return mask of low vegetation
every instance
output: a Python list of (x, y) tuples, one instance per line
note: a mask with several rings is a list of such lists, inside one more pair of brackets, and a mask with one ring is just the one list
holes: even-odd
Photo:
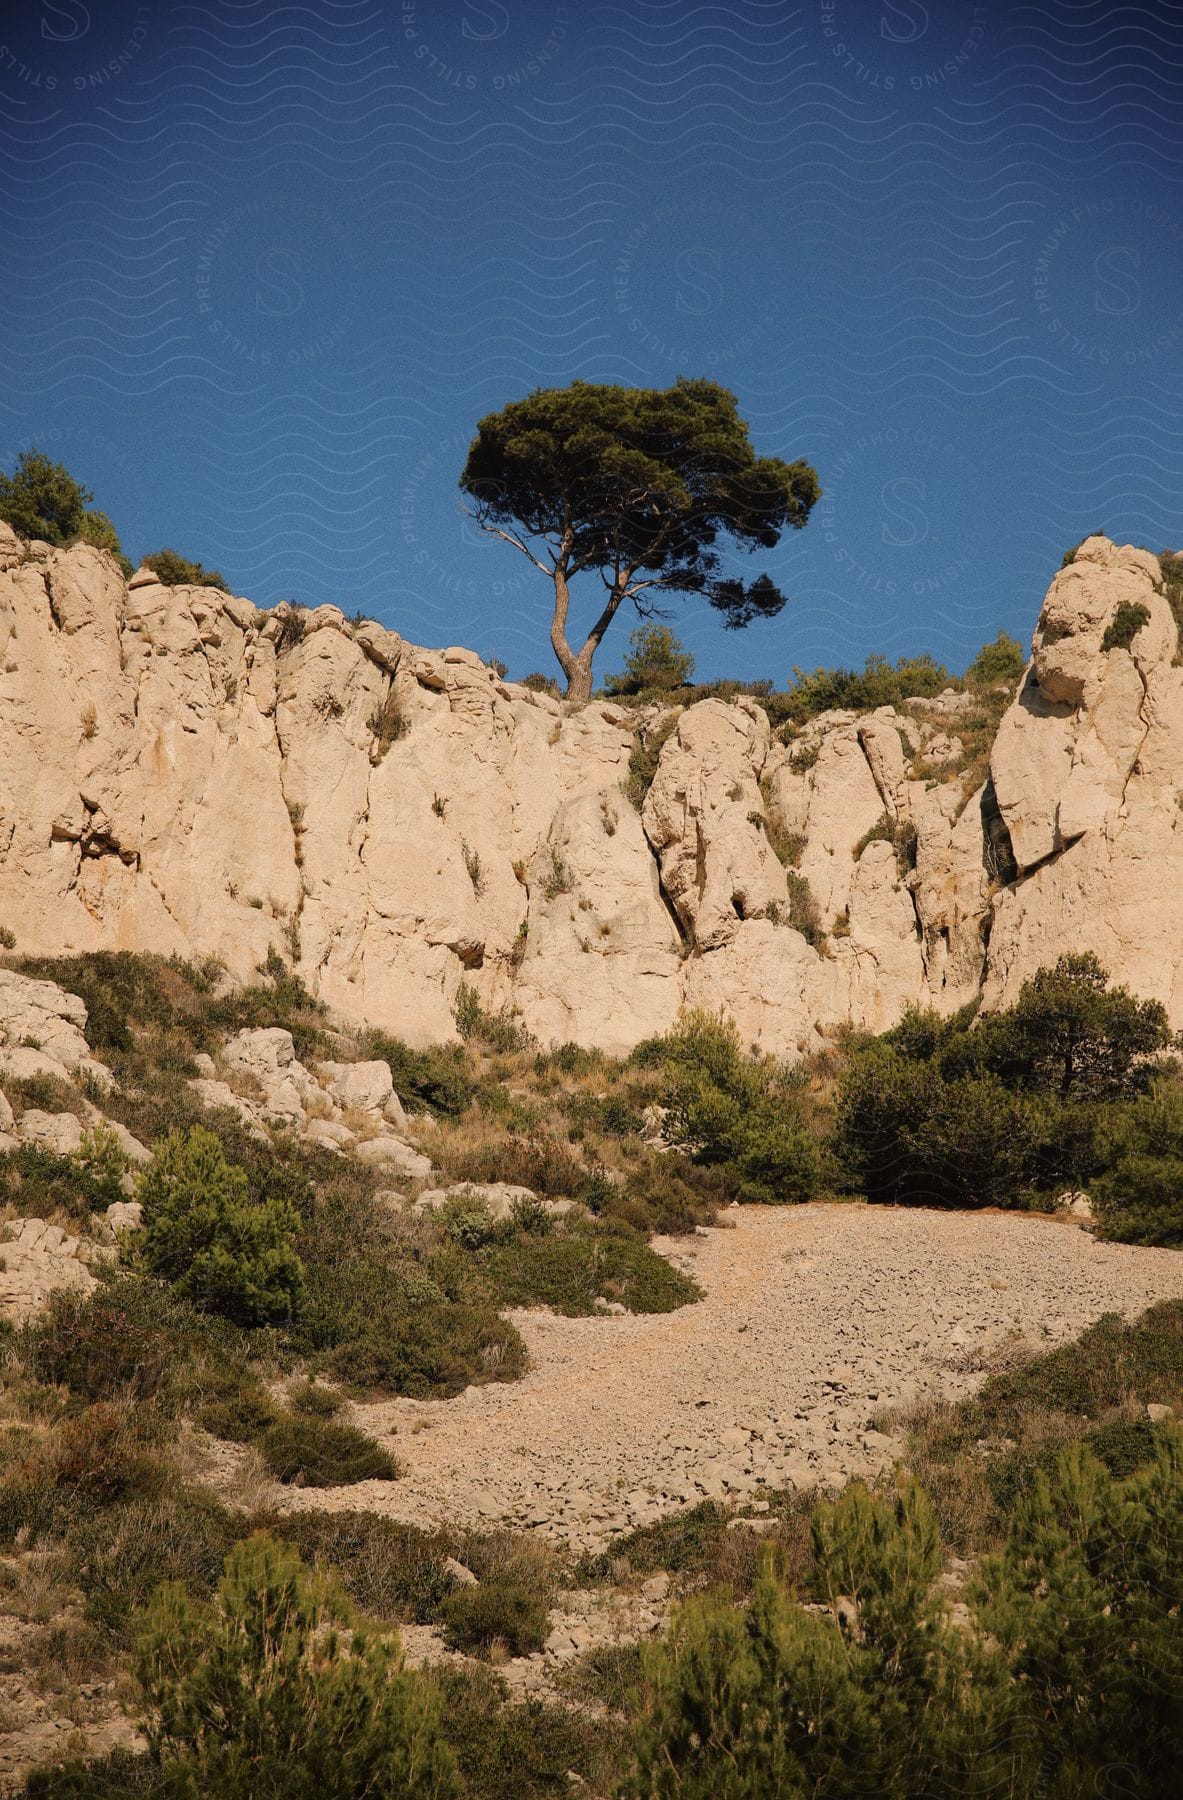
[(229, 592), (228, 584), (218, 571), (209, 569), (199, 562), (184, 557), (174, 549), (166, 548), (143, 558), (143, 565), (153, 571), (164, 586), (190, 585), (215, 589), (224, 592)]
[[(1135, 1324), (1105, 1319), (1074, 1346), (1014, 1363), (959, 1406), (925, 1406), (904, 1419), (904, 1464), (917, 1485), (849, 1492), (836, 1506), (804, 1493), (764, 1493), (761, 1530), (735, 1530), (731, 1508), (710, 1500), (617, 1540), (578, 1567), (507, 1532), (423, 1530), (348, 1508), (274, 1510), (275, 1483), (305, 1489), (398, 1481), (398, 1457), (361, 1427), (370, 1397), (447, 1398), (525, 1372), (525, 1345), (503, 1308), (549, 1305), (571, 1317), (621, 1305), (638, 1313), (693, 1306), (698, 1290), (648, 1242), (654, 1232), (687, 1232), (741, 1201), (791, 1203), (841, 1192), (900, 1204), (1046, 1206), (1084, 1184), (1094, 1200), (1098, 1231), (1131, 1242), (1183, 1243), (1183, 1088), (1163, 1012), (1110, 983), (1091, 957), (1067, 956), (989, 1018), (911, 1013), (891, 1033), (845, 1037), (794, 1068), (744, 1047), (733, 1027), (711, 1014), (687, 1017), (621, 1062), (572, 1044), (548, 1051), (484, 1023), (462, 1045), (422, 1052), (376, 1032), (348, 1041), (278, 960), (253, 988), (226, 992), (218, 970), (124, 954), (21, 964), (83, 994), (91, 1043), (117, 1079), (102, 1109), (156, 1148), (138, 1182), (145, 1223), (89, 1297), (60, 1294), (37, 1323), (8, 1334), (0, 1443), (0, 1549), (17, 1562), (51, 1553), (63, 1591), (82, 1596), (74, 1624), (47, 1644), (45, 1678), (67, 1686), (119, 1669), (148, 1728), (148, 1752), (63, 1763), (30, 1777), (28, 1792), (45, 1796), (220, 1791), (211, 1741), (196, 1721), (217, 1677), (225, 1719), (254, 1746), (255, 1792), (295, 1793), (322, 1750), (307, 1725), (262, 1718), (280, 1666), (302, 1704), (320, 1704), (335, 1765), (353, 1774), (408, 1745), (441, 1794), (527, 1796), (566, 1792), (572, 1770), (600, 1793), (765, 1793), (762, 1771), (782, 1769), (802, 1791), (923, 1793), (935, 1766), (970, 1784), (998, 1774), (997, 1753), (1017, 1793), (1075, 1794), (1093, 1779), (1104, 1734), (1121, 1744), (1135, 1794), (1162, 1791), (1150, 1665), (1171, 1669), (1171, 1578), (1161, 1573), (1183, 1462), (1169, 1410), (1183, 1408), (1183, 1307), (1162, 1306)], [(461, 1192), (433, 1211), (391, 1210), (372, 1169), (277, 1134), (253, 1138), (235, 1114), (206, 1111), (184, 1078), (242, 1025), (286, 1024), (308, 1056), (381, 1056), (405, 1104), (432, 1118), (431, 1153), (440, 1181), (460, 1186), (507, 1182), (536, 1195), (498, 1216), (478, 1192)], [(683, 1609), (652, 1651), (600, 1649), (564, 1677), (567, 1703), (511, 1705), (491, 1663), (541, 1646), (566, 1583), (628, 1587), (668, 1572)], [(76, 1228), (124, 1193), (130, 1166), (110, 1133), (92, 1131), (72, 1158), (27, 1147), (1, 1159), (5, 1199)], [(391, 1634), (404, 1624), (433, 1624), (447, 1644), (475, 1660), (431, 1679), (403, 1671)], [(267, 1593), (285, 1618), (276, 1665), (247, 1654), (246, 1594)], [(973, 1564), (963, 1596), (974, 1630), (954, 1627), (932, 1578), (946, 1550)], [(81, 1092), (5, 1085), (18, 1104), (81, 1107)], [(1098, 1655), (1066, 1655), (1048, 1601), (1067, 1607), (1073, 1639)], [(1100, 1658), (1122, 1669), (1120, 1692), (1106, 1687)]]
[[(1102, 1177), (1103, 1222), (1141, 1242), (1137, 1214), (1173, 1209), (1160, 1188), (1172, 1161), (1168, 1123), (1178, 1080), (1163, 1008), (1111, 987), (1095, 955), (1067, 955), (1025, 983), (1013, 1008), (978, 1021), (969, 1010), (950, 1019), (914, 1010), (882, 1038), (853, 1043), (839, 1080), (833, 1149), (846, 1183), (872, 1200), (933, 1205), (1034, 1205)], [(1130, 1190), (1131, 1157), (1159, 1160), (1160, 1189)]]
[(929, 1499), (917, 1484), (905, 1481), (895, 1494), (873, 1495), (857, 1484), (814, 1512), (806, 1607), (769, 1562), (743, 1610), (716, 1596), (689, 1601), (677, 1614), (668, 1636), (644, 1657), (633, 1766), (622, 1791), (636, 1797), (725, 1795), (753, 1800), (773, 1792), (846, 1795), (931, 1793), (952, 1785), (971, 1793), (1075, 1795), (1092, 1789), (1118, 1761), (1127, 1793), (1149, 1796), (1166, 1792), (1173, 1778), (1175, 1697), (1183, 1668), (1175, 1615), (1183, 1594), (1170, 1556), (1183, 1489), (1183, 1432), (1165, 1433), (1152, 1463), (1121, 1480), (1079, 1446), (1067, 1451), (1016, 1508), (1001, 1551), (985, 1560), (967, 1591), (971, 1629), (958, 1628), (936, 1581), (942, 1565), (941, 1538)]

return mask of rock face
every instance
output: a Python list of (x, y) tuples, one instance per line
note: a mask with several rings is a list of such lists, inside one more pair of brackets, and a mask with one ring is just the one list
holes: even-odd
[[(992, 759), (995, 792), (1019, 868), (1018, 880), (995, 897), (985, 990), (988, 1005), (1003, 1003), (1025, 977), (1068, 947), (1092, 947), (1108, 967), (1140, 994), (1163, 1001), (1175, 1026), (1183, 1024), (1183, 669), (1178, 664), (1178, 636), (1155, 557), (1094, 536), (1053, 581), (1035, 633), (1033, 659), (1018, 697), (1001, 724)], [(1148, 616), (1127, 649), (1100, 649), (1117, 606), (1143, 607)]]
[[(337, 1012), (421, 1043), (453, 1037), (458, 988), (467, 981), (487, 1009), (513, 1008), (543, 1043), (575, 1039), (621, 1053), (695, 1004), (731, 1012), (745, 1039), (793, 1056), (840, 1020), (882, 1030), (912, 1001), (952, 1009), (981, 992), (995, 1005), (1066, 945), (1095, 947), (1117, 978), (1162, 999), (1183, 1025), (1183, 882), (1175, 874), (1183, 695), (1173, 618), (1149, 554), (1090, 538), (1052, 585), (1036, 634), (1034, 660), (996, 738), (989, 782), (967, 799), (956, 777), (967, 694), (815, 720), (786, 746), (752, 700), (700, 702), (674, 718), (595, 701), (578, 710), (503, 680), (467, 649), (420, 650), (376, 624), (351, 625), (336, 607), (268, 612), (211, 589), (162, 586), (142, 571), (127, 584), (106, 552), (25, 543), (0, 525), (0, 923), (23, 953), (128, 948), (218, 959), (244, 979), (275, 950)], [(0, 1053), (81, 1058), (67, 1019), (40, 1019), (30, 991), (28, 1025)], [(669, 731), (641, 813), (623, 793), (639, 731)], [(1150, 615), (1127, 649), (1100, 648), (1119, 605), (1144, 605)], [(298, 1079), (276, 1062), (265, 1085), (271, 1111), (303, 1107)], [(372, 1095), (356, 1071), (323, 1078), (338, 1105), (372, 1110)]]

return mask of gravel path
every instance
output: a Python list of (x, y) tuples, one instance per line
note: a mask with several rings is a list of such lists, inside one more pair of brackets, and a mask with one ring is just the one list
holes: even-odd
[(357, 1421), (395, 1451), (407, 1471), (401, 1480), (289, 1497), (292, 1504), (367, 1508), (417, 1523), (506, 1521), (583, 1548), (705, 1495), (758, 1496), (759, 1486), (839, 1481), (889, 1460), (894, 1444), (867, 1427), (875, 1411), (935, 1392), (956, 1398), (974, 1388), (1013, 1332), (1044, 1349), (1075, 1335), (1109, 1309), (1133, 1315), (1157, 1300), (1183, 1294), (1183, 1257), (1174, 1251), (1101, 1244), (1075, 1224), (1026, 1215), (948, 1213), (835, 1205), (732, 1211), (733, 1225), (657, 1246), (699, 1280), (705, 1299), (669, 1315), (568, 1319), (537, 1310), (513, 1314), (530, 1348), (531, 1370), (519, 1383), (474, 1388), (448, 1402), (388, 1401), (356, 1408)]

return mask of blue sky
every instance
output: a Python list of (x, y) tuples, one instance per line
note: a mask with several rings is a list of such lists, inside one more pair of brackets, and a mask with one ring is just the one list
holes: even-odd
[[(28, 0), (0, 30), (0, 335), (0, 467), (35, 442), (88, 483), (135, 556), (168, 543), (221, 569), (238, 593), (362, 609), (420, 643), (465, 642), (523, 672), (549, 667), (546, 584), (510, 548), (483, 539), (458, 511), (456, 481), (477, 418), (536, 386), (588, 379), (664, 386), (679, 373), (710, 374), (736, 390), (759, 451), (812, 460), (825, 492), (807, 529), (741, 573), (767, 568), (791, 596), (779, 619), (727, 635), (706, 607), (679, 607), (675, 622), (701, 674), (785, 679), (790, 668), (930, 649), (956, 669), (1002, 626), (1026, 639), (1062, 550), (1094, 527), (1156, 548), (1183, 546), (1183, 181), (1178, 124), (1183, 85), (1183, 8), (1046, 0), (1037, 5), (907, 0), (588, 0), (142, 1)], [(601, 652), (599, 673), (620, 665), (628, 625), (622, 617)]]

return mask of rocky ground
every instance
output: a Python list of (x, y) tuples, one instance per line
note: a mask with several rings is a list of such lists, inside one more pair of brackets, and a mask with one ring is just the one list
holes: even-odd
[(1174, 1251), (1102, 1244), (1075, 1223), (1036, 1216), (812, 1205), (798, 1208), (734, 1210), (723, 1227), (659, 1246), (702, 1284), (703, 1300), (673, 1313), (569, 1319), (534, 1310), (513, 1315), (529, 1345), (532, 1367), (520, 1383), (473, 1388), (451, 1402), (388, 1400), (356, 1408), (357, 1423), (394, 1449), (406, 1472), (399, 1481), (285, 1495), (286, 1504), (368, 1508), (417, 1523), (504, 1521), (580, 1549), (601, 1547), (611, 1535), (708, 1496), (759, 1499), (759, 1488), (838, 1482), (891, 1461), (895, 1441), (872, 1427), (875, 1416), (933, 1393), (958, 1398), (1019, 1349), (1051, 1348), (1113, 1309), (1130, 1315), (1183, 1290), (1183, 1262)]

